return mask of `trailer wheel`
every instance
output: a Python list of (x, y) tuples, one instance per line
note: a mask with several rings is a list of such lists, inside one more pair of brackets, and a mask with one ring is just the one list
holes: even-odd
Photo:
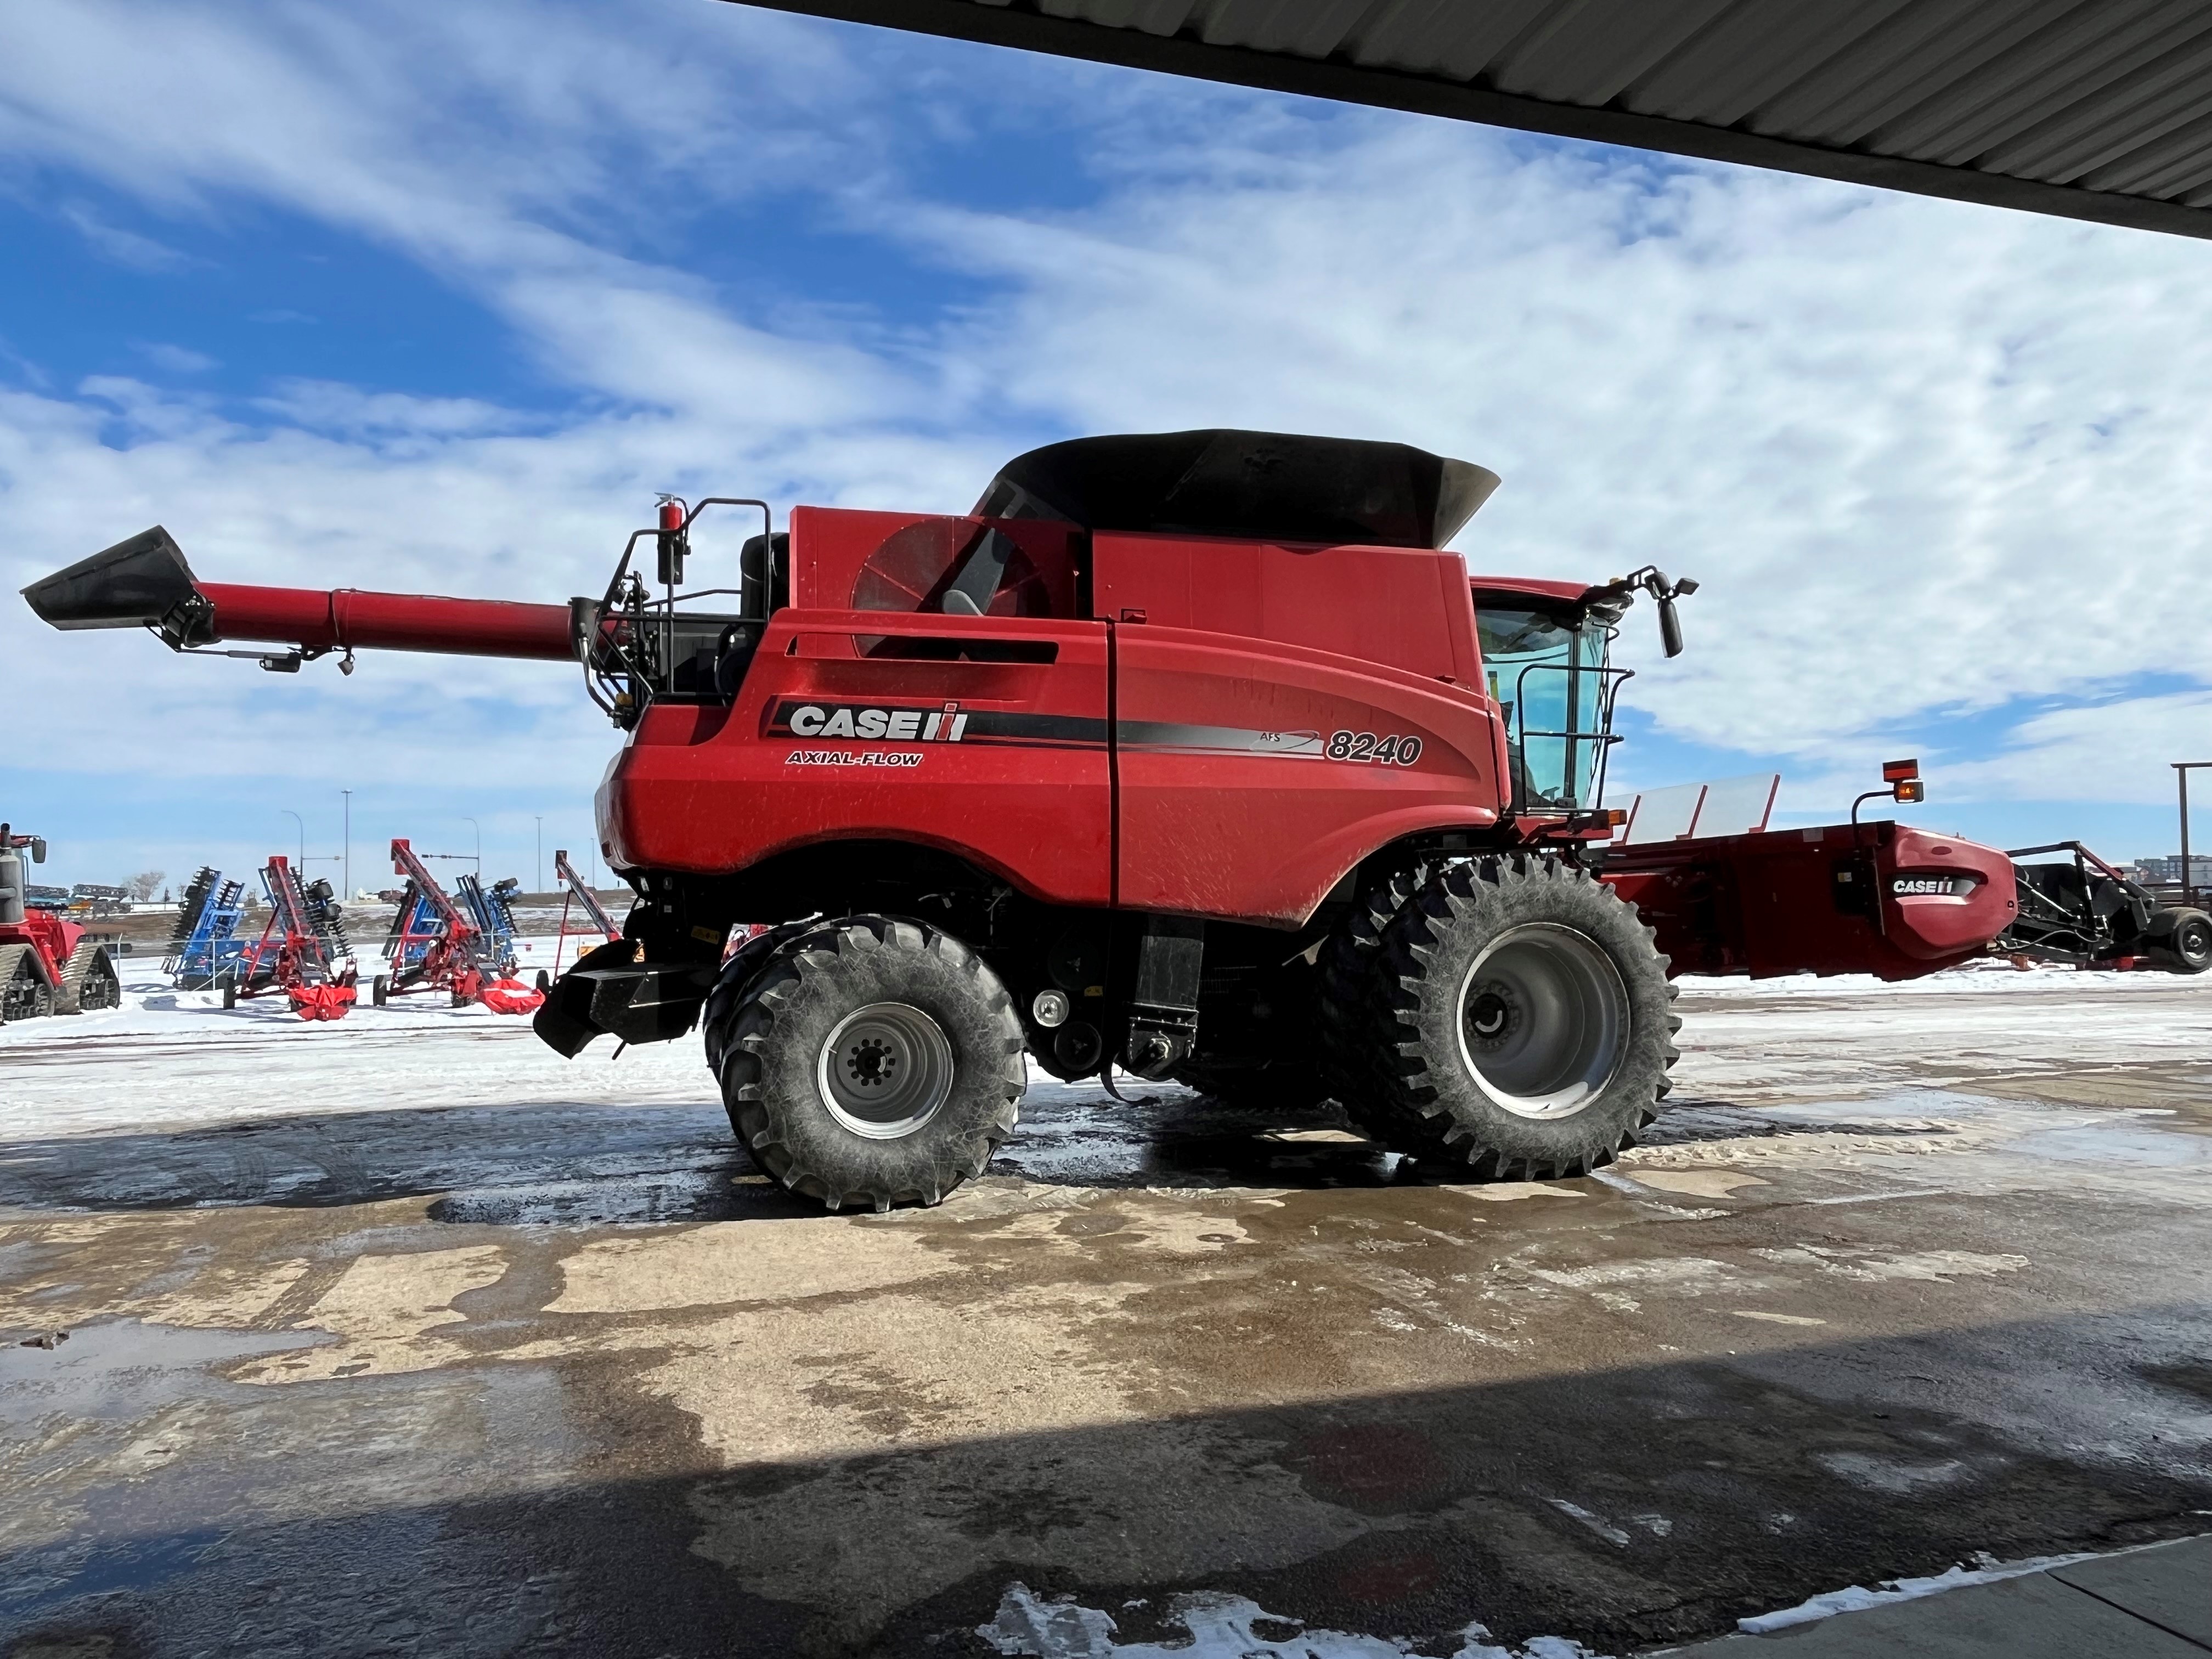
[(2192, 975), (2202, 973), (2212, 967), (2212, 917), (2197, 909), (2179, 909), (2170, 913), (2175, 920), (2147, 946), (2147, 954), (2154, 963), (2166, 971)]
[(390, 994), (390, 981), (387, 975), (377, 975), (372, 979), (372, 1006), (381, 1007), (387, 1006)]
[(1517, 853), (1456, 864), (1434, 875), (1388, 927), (1380, 945), (1382, 995), (1376, 1007), (1376, 1127), (1396, 1150), (1467, 1165), (1480, 1177), (1537, 1179), (1577, 1176), (1610, 1162), (1657, 1113), (1679, 1025), (1662, 958), (1633, 909), (1584, 870), (1556, 856)]
[(814, 927), (771, 956), (763, 969), (723, 1016), (720, 1048), (722, 1091), (737, 1137), (762, 1170), (792, 1191), (817, 1198), (830, 1210), (860, 1203), (884, 1212), (901, 1200), (933, 1205), (982, 1169), (1015, 1127), (1025, 1085), (1023, 1031), (1011, 1000), (996, 975), (958, 939), (930, 927), (901, 919), (867, 915)]

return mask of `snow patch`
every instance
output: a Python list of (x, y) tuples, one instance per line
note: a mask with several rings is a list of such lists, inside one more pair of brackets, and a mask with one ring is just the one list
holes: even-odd
[[(1408, 1646), (1401, 1641), (1323, 1629), (1308, 1629), (1301, 1620), (1269, 1613), (1246, 1597), (1203, 1592), (1175, 1597), (1170, 1616), (1188, 1632), (1188, 1640), (1117, 1644), (1112, 1616), (1066, 1597), (1045, 1601), (1018, 1580), (1007, 1589), (994, 1620), (975, 1632), (1000, 1654), (1036, 1659), (1403, 1659)], [(1472, 1623), (1462, 1632), (1462, 1644), (1451, 1659), (1606, 1659), (1570, 1639), (1540, 1635), (1517, 1649), (1492, 1644), (1486, 1627)]]
[(1938, 1575), (1882, 1581), (1881, 1588), (1871, 1589), (1855, 1585), (1818, 1595), (1792, 1607), (1738, 1620), (1738, 1630), (1747, 1634), (1765, 1634), (1843, 1613), (1894, 1604), (1972, 1585), (1995, 1583), (2100, 1558), (2095, 1552), (2000, 1562), (1984, 1553), (1975, 1558), (1980, 1565), (1972, 1569), (1956, 1565)]

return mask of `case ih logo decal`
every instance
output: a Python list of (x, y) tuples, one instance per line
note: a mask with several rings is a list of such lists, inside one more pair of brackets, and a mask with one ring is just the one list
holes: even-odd
[(769, 728), (769, 735), (816, 738), (843, 738), (910, 743), (963, 742), (969, 717), (955, 701), (940, 705), (925, 708), (786, 702), (776, 707)]
[(1973, 877), (1959, 874), (1897, 876), (1890, 882), (1893, 894), (1899, 896), (1936, 896), (1964, 897), (1970, 896), (1978, 884)]

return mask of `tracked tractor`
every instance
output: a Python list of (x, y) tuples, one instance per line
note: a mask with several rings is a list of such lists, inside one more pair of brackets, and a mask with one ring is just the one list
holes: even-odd
[(27, 903), (26, 854), (30, 863), (44, 863), (47, 849), (44, 838), (16, 834), (9, 824), (0, 822), (0, 1024), (52, 1014), (70, 1014), (119, 1006), (120, 984), (108, 945), (87, 937), (87, 930), (52, 909)]
[[(1479, 1177), (1575, 1176), (1610, 1161), (1659, 1110), (1675, 1053), (1670, 971), (1927, 973), (1983, 952), (2018, 914), (2013, 866), (2001, 852), (1886, 821), (1617, 850), (1601, 794), (1622, 670), (1608, 647), (1632, 603), (1653, 602), (1669, 654), (1681, 648), (1675, 602), (1694, 586), (1649, 568), (1597, 584), (1473, 574), (1448, 543), (1498, 484), (1488, 470), (1398, 445), (1226, 430), (1076, 440), (1018, 457), (960, 516), (797, 507), (780, 530), (763, 501), (671, 501), (628, 544), (603, 594), (562, 607), (200, 583), (166, 532), (151, 530), (26, 590), (39, 614), (61, 628), (144, 625), (185, 653), (259, 640), (267, 668), (376, 646), (570, 661), (624, 738), (597, 798), (601, 854), (637, 895), (623, 932), (556, 980), (535, 1025), (555, 1049), (670, 1040), (698, 1028), (738, 1139), (769, 1176), (832, 1207), (942, 1200), (1013, 1131), (1027, 1073), (1175, 1079), (1264, 1108), (1332, 1096), (1378, 1140)], [(695, 569), (691, 532), (704, 514), (759, 515), (733, 568)], [(769, 924), (728, 951), (737, 924)]]

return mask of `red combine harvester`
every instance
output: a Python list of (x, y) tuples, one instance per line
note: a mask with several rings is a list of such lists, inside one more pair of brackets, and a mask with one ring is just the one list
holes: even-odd
[[(1605, 851), (1616, 817), (1600, 804), (1621, 671), (1608, 644), (1639, 594), (1655, 601), (1668, 655), (1681, 648), (1674, 600), (1693, 588), (1649, 567), (1597, 585), (1480, 575), (1441, 550), (1498, 483), (1487, 470), (1395, 445), (1222, 430), (1061, 442), (1010, 462), (966, 516), (796, 508), (781, 533), (761, 501), (672, 501), (629, 541), (601, 599), (540, 606), (200, 584), (164, 531), (149, 530), (25, 591), (57, 627), (148, 626), (180, 651), (241, 639), (288, 643), (265, 666), (372, 646), (580, 661), (589, 693), (627, 736), (597, 798), (603, 854), (638, 895), (621, 939), (588, 952), (555, 984), (535, 1025), (565, 1055), (606, 1032), (628, 1043), (672, 1039), (699, 1024), (738, 1139), (769, 1176), (831, 1206), (936, 1201), (983, 1166), (1015, 1124), (1029, 1056), (1066, 1079), (1121, 1067), (1266, 1104), (1331, 1094), (1380, 1141), (1482, 1176), (1560, 1177), (1603, 1165), (1658, 1111), (1674, 1054), (1670, 971), (1925, 974), (1987, 951), (2019, 915), (2014, 866), (2002, 852), (1884, 822)], [(730, 507), (762, 515), (732, 573), (696, 594), (681, 592), (698, 515)], [(775, 924), (725, 956), (738, 920)]]
[(384, 948), (391, 970), (374, 978), (371, 990), (375, 1006), (385, 1006), (392, 996), (444, 990), (455, 1007), (479, 1003), (496, 1013), (532, 1013), (542, 1005), (544, 995), (514, 977), (516, 965), (505, 939), (495, 930), (486, 896), (465, 875), (461, 879), (469, 903), (456, 902), (433, 875), (406, 839), (396, 838), (390, 844), (394, 872), (408, 881)]
[(119, 1006), (120, 983), (106, 945), (86, 938), (86, 930), (46, 908), (27, 904), (26, 852), (31, 863), (44, 863), (47, 847), (43, 838), (14, 834), (10, 825), (0, 822), (0, 1024), (56, 1013), (67, 1014)]
[(234, 1007), (239, 1000), (281, 992), (303, 1021), (331, 1022), (343, 1018), (357, 1000), (356, 974), (352, 951), (331, 885), (325, 880), (307, 884), (286, 857), (272, 854), (261, 874), (270, 913), (259, 939), (226, 966), (222, 979), (224, 1007)]

